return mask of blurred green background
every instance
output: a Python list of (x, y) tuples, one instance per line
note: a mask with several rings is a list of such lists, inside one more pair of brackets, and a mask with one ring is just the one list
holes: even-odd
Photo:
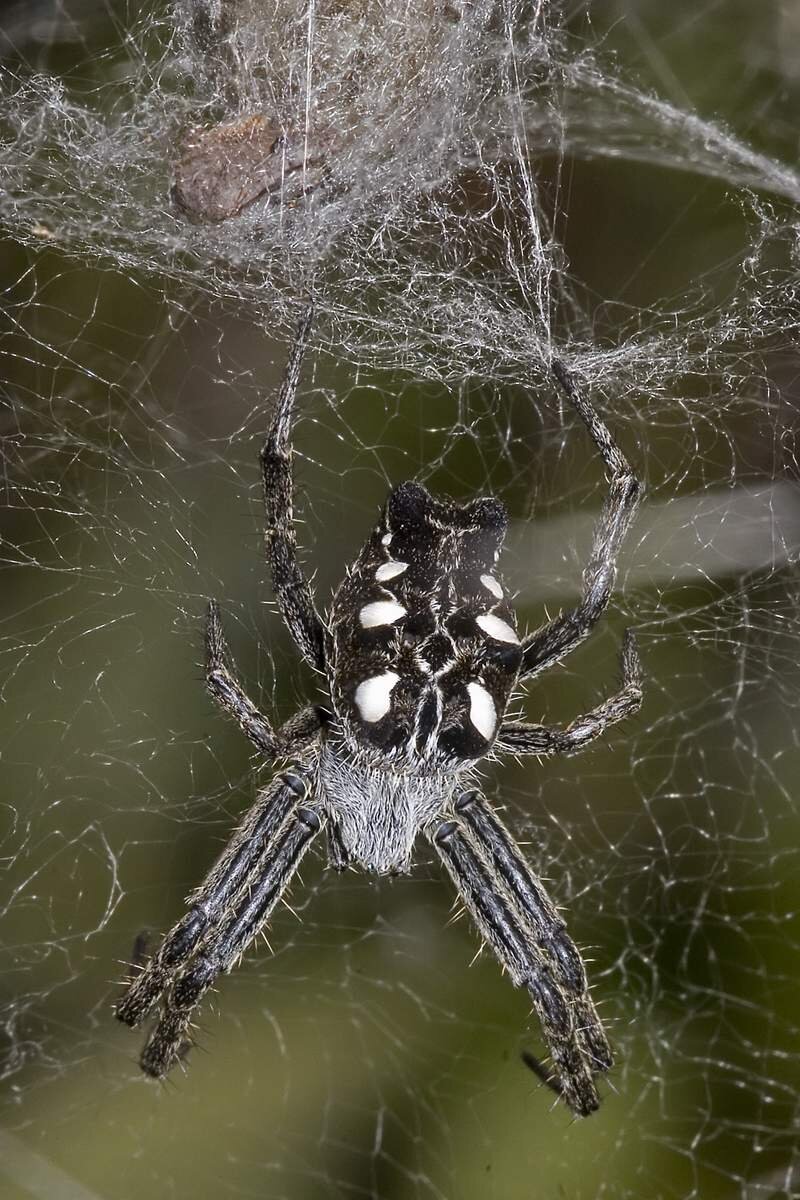
[[(613, 689), (622, 628), (638, 627), (648, 682), (642, 715), (598, 748), (568, 762), (491, 764), (485, 777), (586, 950), (619, 1058), (596, 1117), (576, 1124), (519, 1062), (520, 1049), (542, 1047), (527, 1005), (485, 954), (470, 967), (478, 942), (464, 919), (451, 923), (453, 896), (424, 849), (411, 879), (333, 878), (313, 855), (267, 936), (204, 1007), (198, 1047), (164, 1087), (143, 1081), (134, 1065), (142, 1037), (117, 1025), (110, 1010), (137, 934), (168, 928), (252, 798), (261, 776), (240, 733), (213, 710), (201, 683), (202, 616), (207, 596), (219, 597), (240, 672), (268, 710), (285, 719), (315, 688), (275, 614), (263, 565), (257, 454), (286, 349), (240, 316), (194, 301), (168, 282), (74, 261), (49, 242), (38, 252), (3, 244), (3, 320), (2, 687), (2, 980), (4, 1104), (0, 1110), (0, 1194), (10, 1198), (171, 1196), (346, 1197), (786, 1197), (798, 1187), (797, 662), (796, 508), (777, 532), (768, 511), (754, 539), (775, 543), (773, 555), (711, 571), (693, 505), (712, 491), (793, 482), (796, 362), (788, 339), (761, 349), (762, 375), (720, 409), (714, 387), (693, 381), (658, 409), (598, 396), (650, 490), (607, 622), (580, 652), (529, 691), (528, 716), (565, 722)], [(296, 441), (301, 535), (323, 603), (362, 541), (390, 484), (411, 476), (461, 500), (490, 489), (506, 499), (514, 523), (505, 568), (525, 627), (574, 597), (604, 481), (593, 451), (551, 394), (531, 398), (524, 388), (445, 390), (351, 367), (320, 352), (306, 370)], [(609, 158), (563, 164), (568, 186), (563, 232), (571, 273), (601, 308), (599, 339), (617, 320), (703, 283), (710, 309), (732, 289), (750, 225), (726, 183)], [(567, 9), (576, 35), (592, 38), (671, 101), (721, 117), (765, 154), (795, 155), (798, 49), (792, 6), (595, 4)], [(85, 61), (90, 40), (21, 43), (18, 60), (66, 71)], [(670, 558), (664, 523), (671, 503), (684, 559)], [(97, 45), (126, 13), (108, 6), (98, 18)], [(534, 554), (527, 523), (535, 515), (549, 551)]]

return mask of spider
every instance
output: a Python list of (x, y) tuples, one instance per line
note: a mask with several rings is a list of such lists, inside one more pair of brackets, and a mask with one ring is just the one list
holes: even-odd
[(133, 1028), (161, 1001), (160, 1012), (139, 1060), (144, 1073), (161, 1079), (185, 1054), (196, 1007), (217, 977), (233, 968), (274, 910), (312, 841), (326, 828), (329, 864), (339, 872), (351, 866), (382, 874), (408, 871), (417, 834), (424, 831), (479, 932), (515, 985), (527, 989), (543, 1031), (555, 1072), (549, 1083), (576, 1115), (587, 1116), (599, 1107), (596, 1077), (613, 1066), (613, 1053), (592, 999), (582, 958), (544, 887), (477, 786), (476, 767), (490, 753), (537, 756), (578, 752), (611, 725), (635, 713), (641, 702), (640, 668), (633, 633), (626, 631), (621, 654), (623, 684), (616, 694), (563, 728), (504, 719), (514, 687), (560, 661), (587, 637), (607, 607), (614, 583), (616, 555), (633, 518), (641, 486), (602, 420), (577, 390), (562, 363), (553, 362), (554, 376), (589, 432), (605, 464), (610, 488), (594, 536), (579, 604), (521, 639), (507, 591), (495, 568), (508, 522), (502, 502), (489, 496), (463, 504), (436, 498), (414, 481), (393, 488), (374, 529), (335, 594), (326, 621), (321, 618), (298, 558), (292, 507), (292, 427), (296, 390), (314, 316), (311, 307), (300, 321), (261, 458), (266, 518), (266, 556), (280, 613), (303, 658), (326, 679), (329, 704), (307, 706), (276, 731), (244, 692), (226, 648), (218, 603), (209, 601), (206, 626), (206, 682), (211, 695), (236, 721), (264, 759), (290, 761), (263, 791), (157, 951), (129, 984), (115, 1015)]

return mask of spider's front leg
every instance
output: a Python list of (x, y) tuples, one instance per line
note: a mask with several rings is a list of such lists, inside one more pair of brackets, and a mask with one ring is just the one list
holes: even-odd
[(258, 934), (288, 886), (312, 840), (322, 828), (322, 820), (313, 808), (298, 804), (274, 839), (264, 850), (249, 878), (247, 887), (240, 890), (225, 919), (216, 925), (210, 925), (190, 963), (179, 974), (174, 970), (163, 1011), (142, 1052), (140, 1064), (145, 1073), (161, 1079), (180, 1058), (187, 1043), (193, 1014), (202, 997), (219, 975), (229, 971)]
[[(548, 955), (539, 943), (552, 944), (549, 936), (537, 936), (521, 916), (518, 905), (511, 891), (501, 880), (459, 816), (456, 820), (444, 822), (428, 833), (485, 943), (490, 946), (516, 986), (525, 987), (531, 998), (553, 1058), (563, 1098), (576, 1115), (588, 1116), (598, 1108), (599, 1100), (592, 1072), (606, 1069), (611, 1063), (611, 1053), (602, 1033), (593, 1037), (594, 1051), (589, 1058), (582, 1026), (586, 1013), (575, 1006), (573, 985), (565, 989), (563, 961)], [(570, 963), (574, 983), (580, 983), (574, 976), (575, 963)], [(556, 915), (556, 925), (564, 925)]]
[(584, 590), (580, 603), (524, 639), (520, 680), (531, 678), (560, 660), (578, 646), (591, 631), (607, 607), (615, 583), (617, 554), (631, 525), (643, 488), (608, 428), (591, 404), (581, 396), (564, 365), (555, 360), (552, 372), (586, 427), (603, 460), (609, 481), (609, 492), (594, 531), (591, 555), (583, 575)]
[(208, 930), (250, 884), (264, 854), (286, 822), (308, 794), (308, 782), (296, 772), (287, 772), (275, 779), (259, 798), (199, 888), (192, 894), (190, 910), (171, 929), (157, 952), (132, 981), (115, 1009), (118, 1019), (132, 1027), (139, 1025), (197, 949)]

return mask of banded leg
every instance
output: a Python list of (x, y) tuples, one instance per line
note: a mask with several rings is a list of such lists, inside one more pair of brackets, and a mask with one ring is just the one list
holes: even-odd
[(591, 555), (583, 575), (584, 590), (580, 603), (524, 639), (520, 680), (531, 678), (568, 654), (580, 644), (599, 620), (608, 605), (616, 577), (616, 557), (633, 519), (642, 491), (640, 484), (609, 430), (595, 410), (577, 391), (571, 377), (560, 362), (554, 361), (553, 373), (583, 422), (602, 457), (610, 484), (609, 492), (594, 531)]
[(206, 682), (210, 694), (238, 723), (245, 734), (267, 758), (297, 756), (316, 740), (327, 718), (325, 710), (317, 706), (309, 706), (299, 711), (275, 732), (268, 719), (255, 706), (236, 677), (224, 636), (219, 606), (214, 599), (208, 603), (206, 627)]
[(598, 1015), (590, 997), (584, 963), (567, 931), (565, 923), (509, 833), (482, 795), (476, 791), (466, 791), (455, 801), (455, 811), (512, 897), (526, 937), (532, 939), (553, 967), (555, 977), (569, 997), (576, 1019), (576, 1034), (595, 1071), (606, 1071), (613, 1065), (613, 1055)]
[(272, 759), (278, 757), (281, 749), (278, 739), (267, 717), (260, 712), (249, 698), (236, 678), (230, 665), (230, 658), (223, 630), (220, 610), (217, 601), (212, 599), (208, 602), (205, 635), (206, 657), (205, 675), (207, 687), (211, 695), (238, 723), (245, 734), (265, 757)]
[(484, 859), (475, 849), (465, 831), (457, 821), (446, 821), (432, 832), (431, 839), (485, 942), (490, 946), (516, 986), (523, 986), (528, 990), (552, 1055), (564, 1100), (577, 1115), (586, 1116), (598, 1108), (599, 1101), (592, 1073), (582, 1053), (575, 1029), (572, 1009), (554, 976), (551, 965), (531, 938), (526, 936), (518, 917)]
[(273, 420), (261, 456), (266, 521), (265, 540), (266, 556), (279, 609), (289, 632), (306, 660), (321, 672), (325, 668), (324, 627), (314, 603), (312, 592), (298, 561), (296, 536), (293, 524), (293, 487), (291, 434), (294, 402), (304, 353), (309, 340), (314, 306), (310, 306), (300, 321), (278, 397)]
[(642, 698), (641, 669), (633, 630), (626, 630), (621, 657), (623, 682), (619, 691), (586, 714), (581, 715), (564, 728), (516, 721), (502, 723), (495, 748), (504, 753), (542, 755), (575, 753), (603, 734), (608, 727), (635, 714), (641, 706)]
[(129, 986), (115, 1009), (117, 1018), (131, 1027), (138, 1026), (194, 952), (208, 928), (220, 914), (225, 912), (258, 863), (272, 839), (293, 811), (308, 795), (308, 783), (299, 774), (288, 772), (276, 778), (260, 796), (200, 887), (192, 895), (190, 909), (166, 936), (160, 948)]
[(157, 1078), (163, 1077), (180, 1058), (190, 1038), (189, 1033), (193, 1012), (205, 993), (219, 975), (230, 970), (265, 923), (288, 885), (311, 841), (321, 829), (321, 819), (313, 809), (301, 806), (296, 808), (272, 846), (267, 849), (251, 881), (251, 886), (242, 893), (232, 914), (223, 925), (210, 931), (200, 946), (195, 956), (170, 987), (164, 1009), (142, 1052), (140, 1064), (145, 1073)]

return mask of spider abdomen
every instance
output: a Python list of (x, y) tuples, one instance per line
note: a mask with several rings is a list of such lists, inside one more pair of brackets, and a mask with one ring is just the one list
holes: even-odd
[(522, 654), (514, 611), (495, 569), (508, 521), (503, 504), (491, 497), (463, 505), (433, 498), (419, 483), (403, 483), (390, 494), (379, 521), (336, 594), (330, 613), (329, 670), (332, 698), (345, 738), (355, 753), (367, 754), (371, 763), (414, 772), (422, 766), (452, 772), (485, 755), (494, 740), (519, 669)]

